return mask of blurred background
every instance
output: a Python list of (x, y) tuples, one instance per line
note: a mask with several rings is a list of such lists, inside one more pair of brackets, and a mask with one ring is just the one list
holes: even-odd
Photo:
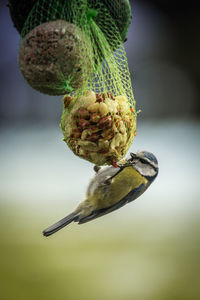
[(44, 238), (41, 233), (44, 228), (66, 215), (84, 198), (86, 187), (93, 174), (92, 164), (74, 156), (62, 140), (62, 134), (59, 125), (62, 108), (61, 97), (46, 96), (30, 88), (24, 80), (17, 65), (17, 57), (20, 37), (12, 24), (7, 6), (7, 1), (1, 0), (0, 6), (0, 170), (0, 300), (30, 299), (61, 300), (70, 299), (135, 300), (193, 300), (200, 299), (199, 273), (200, 237), (199, 173), (200, 127), (200, 93), (199, 76), (200, 64), (199, 57), (200, 49), (199, 38), (200, 20), (193, 0), (188, 3), (153, 0), (131, 2), (133, 18), (125, 45), (138, 109), (142, 110), (138, 117), (137, 135), (130, 150), (134, 152), (143, 149), (153, 152), (159, 160), (160, 171), (159, 176), (147, 192), (133, 203), (113, 213), (81, 226), (73, 224), (49, 238)]

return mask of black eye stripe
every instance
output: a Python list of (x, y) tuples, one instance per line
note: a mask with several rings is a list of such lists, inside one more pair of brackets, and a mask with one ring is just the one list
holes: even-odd
[(151, 162), (151, 160), (146, 160), (142, 158), (139, 158), (140, 162), (144, 164), (149, 165), (150, 165), (156, 172), (158, 168), (154, 165), (153, 166), (154, 162), (155, 161)]
[(140, 162), (144, 163), (145, 164), (149, 164), (149, 162), (144, 159), (140, 158), (139, 157)]

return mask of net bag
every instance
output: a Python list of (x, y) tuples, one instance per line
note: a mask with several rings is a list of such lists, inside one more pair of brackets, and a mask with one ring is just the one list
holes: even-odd
[[(38, 2), (37, 8), (42, 8), (43, 12), (40, 10), (37, 11), (38, 17), (31, 17), (35, 10), (31, 11), (38, 0), (32, 0), (28, 1), (24, 0), (8, 0), (8, 5), (10, 13), (11, 18), (15, 27), (21, 35), (26, 27), (27, 28), (26, 33), (30, 30), (37, 26), (50, 20), (48, 10), (54, 11), (50, 14), (54, 17), (50, 19), (55, 21), (55, 15), (59, 19), (61, 19), (60, 12), (62, 12), (64, 8), (70, 9), (70, 4), (71, 0), (60, 0), (54, 1)], [(117, 26), (121, 36), (122, 41), (125, 41), (127, 33), (131, 18), (131, 10), (129, 0), (100, 0), (107, 8), (115, 22)], [(98, 7), (98, 1), (94, 0), (88, 0), (88, 6), (91, 8)], [(103, 23), (97, 21), (97, 22), (104, 34), (109, 39), (109, 35), (104, 28)], [(27, 23), (27, 18), (30, 13), (29, 19), (30, 17), (33, 21), (31, 24), (29, 21), (29, 25), (25, 27), (23, 24)], [(70, 21), (67, 18), (69, 14), (67, 13), (63, 20)], [(50, 2), (50, 6), (48, 6), (48, 2)], [(101, 15), (101, 12), (98, 13)], [(63, 16), (65, 13), (62, 13)]]
[[(63, 101), (63, 112), (61, 120), (61, 126), (64, 136), (64, 140), (73, 152), (80, 157), (89, 161), (97, 165), (114, 165), (124, 157), (130, 146), (136, 133), (136, 119), (135, 102), (132, 89), (126, 54), (118, 27), (112, 17), (103, 3), (99, 1), (98, 6), (95, 10), (88, 9), (86, 6), (85, 15), (83, 10), (82, 22), (76, 24), (89, 36), (93, 50), (93, 54), (91, 62), (93, 71), (86, 85), (73, 93), (64, 96)], [(99, 14), (101, 10), (102, 21), (109, 32), (109, 41), (101, 29), (97, 21)]]
[[(64, 2), (62, 6), (60, 1), (47, 1), (41, 0), (36, 2), (27, 20), (21, 33), (23, 39), (19, 53), (19, 63), (25, 61), (24, 73), (29, 66), (30, 79), (25, 78), (33, 87), (43, 92), (51, 94), (66, 94), (63, 99), (63, 112), (61, 120), (61, 126), (64, 136), (64, 140), (70, 148), (76, 155), (97, 165), (111, 164), (116, 166), (116, 163), (124, 157), (130, 146), (135, 135), (136, 125), (136, 116), (135, 105), (126, 55), (123, 43), (122, 34), (119, 30), (118, 25), (104, 1), (73, 0)], [(26, 44), (31, 44), (30, 48), (31, 54), (27, 56)], [(33, 68), (40, 74), (33, 75)], [(19, 66), (23, 69), (23, 63)]]
[[(20, 31), (22, 39), (19, 51), (19, 65), (22, 73), (26, 81), (35, 89), (43, 93), (51, 95), (57, 95), (69, 93), (86, 85), (89, 77), (94, 70), (94, 66), (91, 62), (93, 59), (93, 45), (90, 45), (91, 41), (86, 28), (88, 21), (95, 11), (98, 15), (96, 22), (115, 51), (119, 44), (110, 41), (110, 30), (109, 21), (110, 15), (106, 13), (110, 11), (116, 21), (116, 25), (120, 33), (120, 38), (124, 41), (130, 21), (130, 8), (128, 0), (118, 0), (114, 3), (113, 1), (79, 0), (56, 0), (44, 0), (34, 1), (25, 9), (32, 8), (21, 30), (21, 24), (23, 21), (23, 14), (19, 14), (19, 20), (17, 20), (13, 11), (15, 6), (19, 9), (21, 1), (16, 5), (14, 0), (9, 1), (11, 15), (14, 20), (17, 27)], [(98, 3), (102, 2), (103, 6)]]

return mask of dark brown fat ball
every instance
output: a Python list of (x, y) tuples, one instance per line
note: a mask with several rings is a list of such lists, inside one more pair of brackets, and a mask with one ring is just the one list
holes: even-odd
[(36, 27), (25, 36), (20, 47), (19, 54), (19, 63), (20, 69), (25, 79), (30, 86), (44, 94), (55, 95), (60, 95), (65, 94), (80, 88), (87, 83), (88, 78), (92, 71), (92, 66), (93, 54), (90, 39), (83, 31), (75, 25), (62, 20), (55, 20), (57, 21), (47, 22)]

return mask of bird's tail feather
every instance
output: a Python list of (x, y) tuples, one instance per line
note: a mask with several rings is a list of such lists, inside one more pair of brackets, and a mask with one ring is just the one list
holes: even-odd
[(51, 235), (58, 231), (72, 222), (76, 220), (77, 216), (77, 213), (72, 213), (70, 214), (64, 218), (52, 225), (43, 231), (43, 235), (46, 236), (46, 237)]

